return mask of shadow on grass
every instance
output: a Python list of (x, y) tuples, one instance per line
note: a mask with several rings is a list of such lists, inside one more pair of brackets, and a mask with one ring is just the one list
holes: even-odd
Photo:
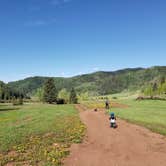
[(9, 111), (13, 111), (21, 109), (19, 108), (0, 108), (0, 112)]

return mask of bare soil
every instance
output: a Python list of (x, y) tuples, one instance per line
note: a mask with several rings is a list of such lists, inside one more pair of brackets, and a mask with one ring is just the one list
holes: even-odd
[(118, 128), (114, 129), (110, 128), (109, 125), (108, 115), (107, 115), (102, 111), (95, 112), (92, 110), (86, 110), (81, 108), (83, 107), (79, 106), (80, 114), (81, 119), (87, 127), (87, 134), (82, 144), (73, 144), (71, 147), (71, 153), (67, 159), (65, 159), (64, 164), (66, 166), (157, 166), (166, 166), (166, 137), (152, 132), (142, 127), (132, 124), (131, 124), (119, 119), (117, 120)]

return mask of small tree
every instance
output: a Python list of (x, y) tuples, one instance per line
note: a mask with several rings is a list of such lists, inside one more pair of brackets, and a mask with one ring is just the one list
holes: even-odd
[(155, 96), (158, 92), (158, 86), (156, 82), (155, 82), (152, 87), (153, 93)]
[(158, 94), (161, 95), (162, 93), (162, 87), (161, 83), (158, 87)]
[(79, 100), (84, 101), (89, 99), (89, 93), (87, 92), (83, 92), (85, 93), (82, 93), (78, 96)]
[(162, 92), (162, 94), (166, 94), (166, 82), (164, 83), (163, 83), (161, 88)]
[(45, 83), (44, 85), (44, 89), (43, 98), (44, 102), (51, 104), (55, 102), (56, 102), (57, 96), (57, 91), (55, 86), (54, 79), (53, 78), (49, 78)]
[(153, 89), (151, 85), (150, 85), (144, 90), (144, 94), (147, 96), (149, 96), (153, 97)]
[(59, 99), (63, 99), (65, 102), (66, 103), (70, 102), (69, 101), (69, 94), (65, 88), (63, 89), (60, 91), (59, 90), (58, 97)]
[(42, 88), (38, 88), (36, 94), (36, 95), (39, 100), (39, 101), (43, 101), (44, 91), (44, 89)]
[(69, 99), (71, 104), (77, 104), (78, 101), (76, 93), (74, 88), (72, 88), (70, 94), (70, 98)]
[(161, 85), (165, 83), (165, 77), (163, 75), (160, 79), (160, 83)]

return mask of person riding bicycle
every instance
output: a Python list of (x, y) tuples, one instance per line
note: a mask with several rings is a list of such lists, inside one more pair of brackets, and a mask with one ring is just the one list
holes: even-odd
[(115, 129), (116, 125), (116, 117), (114, 113), (112, 113), (114, 112), (110, 113), (110, 118), (109, 116), (110, 123), (110, 127), (114, 127)]

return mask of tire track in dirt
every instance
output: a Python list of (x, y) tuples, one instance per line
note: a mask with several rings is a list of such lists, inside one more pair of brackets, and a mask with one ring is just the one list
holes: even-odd
[(108, 116), (104, 114), (104, 111), (95, 112), (91, 110), (85, 110), (80, 105), (76, 107), (80, 112), (80, 116), (82, 121), (87, 127), (87, 133), (83, 143), (81, 144), (73, 144), (71, 147), (71, 153), (67, 159), (65, 159), (64, 164), (66, 166), (155, 166), (157, 165), (162, 166), (166, 166), (166, 138), (158, 134), (152, 132), (142, 127), (128, 123), (122, 120), (117, 120), (119, 128), (113, 129), (109, 128), (109, 123)]

